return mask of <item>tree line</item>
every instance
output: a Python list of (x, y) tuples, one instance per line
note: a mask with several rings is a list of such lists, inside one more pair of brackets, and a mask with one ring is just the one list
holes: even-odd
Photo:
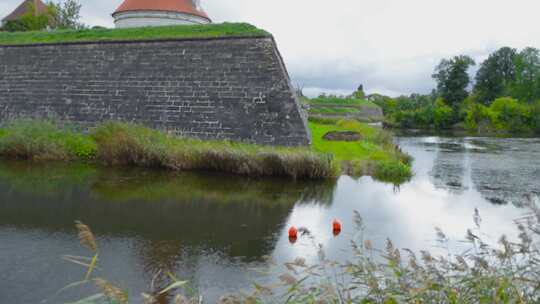
[(469, 71), (477, 64), (470, 56), (462, 55), (447, 59), (443, 59), (436, 67), (432, 76), (436, 82), (436, 88), (428, 95), (415, 94), (395, 98), (391, 98), (380, 95), (370, 95), (371, 99), (383, 108), (388, 124), (395, 127), (408, 128), (424, 128), (445, 129), (454, 128), (472, 130), (483, 132), (540, 133), (540, 50), (530, 47), (524, 49), (520, 51), (510, 47), (502, 47), (489, 55), (487, 59), (481, 63), (474, 77)]

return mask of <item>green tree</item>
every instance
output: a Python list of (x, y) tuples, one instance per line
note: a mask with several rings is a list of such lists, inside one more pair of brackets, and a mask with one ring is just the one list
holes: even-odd
[(476, 84), (474, 89), (477, 94), (479, 102), (489, 106), (496, 98), (508, 96), (510, 95), (510, 85), (515, 81), (516, 75), (515, 61), (517, 54), (516, 49), (508, 47), (503, 47), (490, 55), (481, 65), (476, 75)]
[(540, 98), (540, 50), (530, 47), (524, 49), (516, 56), (514, 61), (515, 65), (515, 80), (512, 85), (511, 96), (519, 100), (531, 103)]
[(445, 129), (450, 128), (453, 122), (454, 118), (454, 112), (452, 108), (448, 106), (442, 98), (438, 98), (435, 102), (435, 106), (433, 112), (433, 124), (436, 129)]
[(397, 110), (397, 102), (395, 99), (379, 94), (372, 94), (368, 96), (369, 100), (371, 101), (380, 107), (381, 107), (385, 116), (389, 115), (393, 113)]
[(538, 101), (537, 101), (532, 105), (531, 106), (531, 126), (536, 133), (536, 134), (540, 134), (540, 100)]
[(365, 99), (366, 96), (365, 93), (364, 89), (363, 84), (360, 84), (358, 88), (353, 94), (354, 97), (360, 99)]
[(81, 17), (80, 12), (82, 6), (78, 0), (63, 0), (65, 1), (53, 2), (49, 3), (49, 6), (52, 12), (53, 17), (50, 24), (51, 28), (58, 29), (81, 29), (85, 27), (83, 23), (80, 22)]
[(513, 132), (525, 132), (530, 131), (531, 108), (526, 105), (521, 104), (515, 99), (509, 97), (497, 98), (490, 106), (489, 110), (491, 113), (493, 126), (494, 124), (497, 129)]
[(443, 98), (452, 108), (457, 108), (462, 101), (468, 96), (467, 88), (471, 81), (468, 72), (469, 68), (475, 65), (474, 60), (468, 56), (460, 55), (462, 56), (456, 56), (451, 59), (443, 59), (437, 67), (436, 66), (435, 72), (432, 76), (437, 82), (437, 90), (438, 96)]

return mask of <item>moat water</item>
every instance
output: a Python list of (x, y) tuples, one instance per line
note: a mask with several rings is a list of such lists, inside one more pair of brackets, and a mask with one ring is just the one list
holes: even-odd
[[(332, 182), (293, 182), (286, 180), (256, 180), (212, 174), (177, 173), (125, 168), (114, 169), (90, 165), (0, 161), (0, 299), (0, 303), (68, 303), (96, 292), (91, 286), (69, 289), (58, 293), (63, 287), (84, 277), (85, 269), (62, 259), (63, 255), (87, 256), (92, 255), (78, 243), (74, 220), (80, 220), (91, 226), (97, 237), (100, 254), (99, 268), (94, 275), (105, 278), (130, 292), (130, 303), (141, 303), (140, 293), (166, 286), (163, 274), (169, 271), (188, 281), (191, 291), (203, 294), (207, 303), (212, 303), (222, 295), (244, 291), (249, 292), (253, 282), (266, 282), (274, 280), (272, 259), (278, 265), (302, 256), (309, 262), (317, 260), (317, 247), (320, 243), (328, 258), (340, 261), (350, 259), (350, 241), (359, 235), (353, 224), (354, 210), (362, 215), (366, 228), (364, 235), (380, 248), (389, 237), (397, 246), (418, 250), (435, 246), (435, 227), (440, 227), (451, 238), (450, 249), (459, 251), (467, 229), (473, 226), (473, 214), (476, 207), (482, 215), (482, 231), (497, 240), (501, 234), (516, 235), (512, 220), (526, 213), (524, 195), (540, 195), (540, 139), (510, 139), (431, 137), (398, 137), (399, 144), (414, 157), (414, 179), (399, 187), (374, 181), (368, 177), (357, 179), (344, 177)], [(293, 245), (285, 234), (290, 225), (307, 227), (314, 238), (302, 237)], [(330, 224), (335, 217), (343, 223), (343, 233), (334, 237)], [(161, 299), (164, 304), (171, 298), (166, 295)]]

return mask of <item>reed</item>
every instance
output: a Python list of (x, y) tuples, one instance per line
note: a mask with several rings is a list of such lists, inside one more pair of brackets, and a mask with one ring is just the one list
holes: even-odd
[[(374, 248), (372, 242), (364, 237), (364, 225), (360, 214), (354, 213), (359, 237), (350, 245), (355, 257), (347, 263), (339, 263), (326, 259), (323, 248), (319, 247), (319, 260), (313, 264), (307, 264), (301, 259), (278, 268), (280, 283), (271, 287), (262, 286), (254, 290), (253, 294), (242, 298), (259, 303), (457, 303), (540, 303), (540, 249), (537, 244), (540, 234), (540, 212), (537, 199), (528, 198), (529, 214), (515, 221), (519, 234), (517, 240), (510, 240), (504, 235), (500, 236), (495, 244), (488, 240), (488, 234), (482, 230), (480, 212), (476, 209), (473, 215), (473, 227), (468, 230), (462, 242), (469, 245), (462, 253), (454, 253), (448, 247), (449, 237), (439, 228), (435, 229), (438, 250), (443, 250), (440, 255), (434, 254), (432, 250), (414, 252), (408, 249), (397, 248), (391, 240), (387, 240), (385, 248), (381, 249)], [(268, 288), (271, 293), (260, 292)]]
[(126, 164), (155, 167), (161, 167), (181, 171), (197, 170), (214, 171), (255, 177), (270, 176), (278, 176), (302, 179), (318, 179), (335, 177), (338, 173), (330, 154), (312, 152), (307, 148), (291, 148), (262, 146), (222, 141), (206, 141), (170, 136), (162, 132), (137, 125), (114, 122), (101, 125), (91, 134), (98, 146), (97, 157), (112, 165)]

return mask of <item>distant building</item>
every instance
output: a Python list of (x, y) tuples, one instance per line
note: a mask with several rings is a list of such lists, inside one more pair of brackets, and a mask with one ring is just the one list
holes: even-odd
[(152, 26), (177, 25), (202, 24), (211, 23), (211, 20), (201, 7), (198, 0), (125, 0), (113, 14), (115, 24), (117, 28)]
[(48, 13), (48, 9), (47, 5), (40, 0), (24, 0), (14, 11), (1, 20), (1, 25), (3, 26), (9, 21), (14, 21), (19, 19), (29, 12), (33, 12), (35, 16), (43, 15)]

